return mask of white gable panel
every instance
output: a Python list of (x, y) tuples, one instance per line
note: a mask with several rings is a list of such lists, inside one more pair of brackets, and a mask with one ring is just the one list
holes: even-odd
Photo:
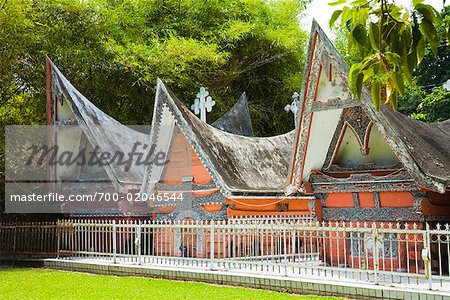
[[(75, 161), (80, 152), (80, 144), (81, 140), (82, 132), (79, 127), (64, 127), (64, 129), (60, 129), (56, 134), (56, 140), (58, 148), (59, 159), (65, 162), (68, 161)], [(75, 163), (61, 163), (57, 165), (56, 171), (57, 173), (56, 175), (58, 180), (62, 179), (65, 180), (73, 180), (78, 179), (79, 175), (79, 171), (80, 167)], [(64, 106), (68, 107), (67, 102)]]
[(386, 142), (384, 138), (376, 127), (377, 126), (371, 126), (368, 146), (369, 152), (365, 155), (362, 154), (360, 145), (357, 138), (354, 133), (349, 127), (345, 128), (344, 134), (334, 161), (333, 163), (345, 168), (358, 168), (359, 165), (371, 163), (378, 166), (388, 166), (393, 165), (399, 162), (396, 156)]
[(328, 102), (329, 100), (344, 99), (351, 99), (352, 97), (349, 91), (347, 82), (344, 82), (341, 76), (336, 73), (336, 69), (331, 64), (331, 83), (329, 79), (330, 75), (329, 64), (323, 65), (321, 70), (317, 93), (315, 100), (321, 102)]
[(56, 107), (56, 119), (57, 121), (70, 120), (75, 120), (76, 118), (69, 105), (66, 99), (64, 97), (61, 103), (59, 100), (55, 102), (57, 103)]
[(337, 126), (343, 109), (337, 109), (327, 111), (315, 112), (312, 117), (312, 122), (308, 140), (306, 156), (304, 161), (303, 180), (308, 180), (311, 170), (321, 169), (325, 161), (328, 149)]

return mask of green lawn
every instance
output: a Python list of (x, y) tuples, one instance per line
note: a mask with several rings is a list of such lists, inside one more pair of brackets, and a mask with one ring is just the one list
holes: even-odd
[(0, 299), (120, 299), (209, 299), (318, 299), (339, 299), (337, 298), (310, 296), (303, 296), (259, 290), (220, 286), (201, 283), (163, 280), (133, 277), (121, 277), (98, 275), (42, 269), (26, 269), (0, 268)]

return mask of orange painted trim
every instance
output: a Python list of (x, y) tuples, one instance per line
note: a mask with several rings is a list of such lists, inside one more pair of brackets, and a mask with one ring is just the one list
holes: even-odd
[(259, 201), (260, 200), (266, 200), (279, 201), (298, 200), (307, 200), (314, 199), (314, 197), (313, 196), (293, 197), (288, 197), (280, 196), (282, 197), (270, 196), (260, 196), (262, 197), (256, 196), (247, 196), (249, 197), (241, 196), (238, 196), (234, 197), (226, 198), (227, 201), (238, 201), (255, 200)]
[(409, 192), (404, 191), (400, 192), (380, 191), (379, 194), (380, 203), (381, 207), (413, 207), (414, 196)]
[(339, 193), (330, 193), (325, 200), (324, 205), (324, 207), (330, 207), (343, 208), (348, 207), (346, 208), (354, 207), (354, 202), (353, 197), (351, 192), (341, 192)]
[(329, 81), (332, 82), (332, 78), (333, 78), (332, 74), (333, 66), (330, 61), (329, 68)]
[(221, 211), (222, 207), (222, 204), (203, 204), (202, 206), (204, 210), (210, 213), (214, 212), (218, 212)]
[(311, 73), (313, 56), (315, 51), (316, 44), (318, 35), (317, 30), (314, 34), (314, 36), (311, 48), (311, 52), (309, 56), (309, 63), (306, 81), (305, 82), (305, 89), (304, 91), (302, 107), (300, 115), (299, 126), (299, 130), (298, 130), (296, 139), (297, 143), (296, 143), (294, 151), (293, 164), (290, 176), (290, 183), (294, 182), (293, 181), (295, 164), (297, 159), (297, 154), (299, 145), (299, 141), (301, 130), (301, 126), (304, 118), (303, 117), (305, 108), (305, 104), (308, 92), (308, 89), (310, 78)]
[(283, 212), (271, 211), (265, 212), (251, 211), (233, 210), (229, 209), (228, 212), (228, 217), (239, 216), (288, 216), (307, 215), (311, 215), (311, 211), (307, 210), (303, 211), (293, 211)]
[(159, 207), (158, 208), (158, 212), (156, 213), (165, 214), (169, 214), (173, 212), (176, 208), (176, 206), (161, 206)]
[(359, 202), (359, 206), (362, 208), (368, 208), (366, 207), (374, 208), (375, 206), (373, 194), (372, 192), (359, 192), (358, 195)]

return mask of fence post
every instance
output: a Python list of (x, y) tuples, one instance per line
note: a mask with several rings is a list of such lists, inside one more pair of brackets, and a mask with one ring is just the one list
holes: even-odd
[(138, 224), (136, 231), (136, 242), (135, 240), (136, 248), (136, 252), (138, 260), (138, 264), (140, 265), (142, 264), (141, 257), (141, 219), (140, 221), (139, 219)]
[(287, 276), (288, 271), (287, 270), (288, 263), (287, 258), (287, 239), (286, 226), (286, 221), (285, 221), (282, 223), (279, 224), (283, 224), (283, 232), (282, 230), (283, 236), (283, 244), (282, 248), (284, 253), (284, 276)]
[(58, 220), (56, 224), (57, 226), (56, 225), (57, 243), (56, 254), (57, 259), (61, 258), (60, 257), (60, 252), (61, 236), (61, 224), (59, 220)]
[(214, 263), (215, 245), (214, 246), (215, 239), (215, 224), (214, 220), (211, 220), (211, 225), (210, 242), (210, 269), (214, 269)]
[(378, 232), (375, 222), (373, 222), (372, 225), (372, 234), (374, 247), (373, 260), (374, 278), (374, 282), (377, 286), (379, 283), (378, 273), (379, 271), (379, 261), (378, 250), (379, 252), (378, 245), (378, 238), (379, 240)]
[(424, 248), (422, 251), (422, 258), (424, 261), (425, 275), (428, 280), (429, 290), (432, 290), (432, 276), (431, 255), (431, 245), (430, 228), (428, 223), (426, 223), (426, 229), (424, 233)]
[(14, 267), (16, 263), (16, 242), (17, 228), (18, 227), (14, 226), (13, 231), (13, 263)]
[(116, 220), (113, 220), (113, 229), (112, 233), (113, 235), (112, 240), (113, 246), (112, 244), (113, 256), (113, 263), (116, 264), (117, 262), (117, 240), (116, 242), (117, 237), (117, 233)]

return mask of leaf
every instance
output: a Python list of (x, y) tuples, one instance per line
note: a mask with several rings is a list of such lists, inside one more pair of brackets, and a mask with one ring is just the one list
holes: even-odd
[(412, 33), (413, 39), (412, 46), (415, 47), (417, 46), (422, 36), (418, 25), (414, 25), (412, 28)]
[(364, 7), (365, 8), (359, 8), (355, 10), (355, 15), (353, 16), (358, 24), (367, 24), (367, 22), (369, 15), (369, 9)]
[(335, 6), (343, 4), (347, 2), (347, 0), (339, 0), (337, 1), (328, 3), (329, 6)]
[(346, 5), (343, 9), (341, 16), (341, 24), (343, 24), (347, 22), (350, 17), (351, 13), (351, 9), (347, 6)]
[(371, 95), (373, 104), (376, 111), (379, 111), (380, 105), (380, 96), (381, 98), (380, 92), (381, 94), (380, 86), (380, 82), (376, 81), (372, 84), (371, 89)]
[(437, 36), (436, 28), (434, 26), (432, 22), (427, 19), (423, 19), (419, 26), (420, 30), (424, 36), (425, 36), (429, 43), (431, 47), (434, 54), (437, 55), (437, 46), (438, 44), (436, 36)]
[(365, 71), (364, 72), (364, 76), (363, 81), (366, 81), (370, 79), (374, 74), (374, 68), (370, 68)]
[(329, 25), (331, 29), (334, 25), (336, 21), (342, 13), (342, 10), (338, 10), (334, 11), (329, 22)]
[(410, 69), (411, 73), (413, 72), (417, 65), (417, 54), (415, 49), (413, 49), (412, 48), (411, 53), (409, 53), (407, 57), (408, 59), (408, 65)]
[(391, 79), (392, 78), (388, 78), (388, 80), (386, 83), (386, 97), (385, 104), (389, 105), (395, 110), (397, 110), (397, 102), (398, 94), (396, 88)]
[(395, 85), (393, 82), (392, 78), (388, 78), (385, 85), (385, 99), (384, 104), (389, 105), (391, 96), (393, 91), (395, 90)]
[(379, 50), (379, 43), (380, 45), (379, 36), (380, 32), (377, 24), (370, 22), (369, 25), (369, 40), (372, 47), (372, 49)]
[(352, 19), (348, 19), (346, 22), (346, 27), (349, 32), (352, 32), (353, 24)]
[(416, 49), (417, 59), (417, 63), (420, 63), (424, 57), (426, 52), (424, 51), (426, 50), (425, 45), (426, 47), (425, 39), (423, 38), (421, 38), (418, 43)]
[(358, 99), (361, 99), (362, 89), (363, 85), (364, 75), (363, 73), (359, 73), (357, 78), (356, 85), (356, 94)]
[(361, 63), (356, 63), (352, 65), (349, 71), (348, 80), (348, 84), (354, 95), (356, 95), (358, 94), (357, 90), (357, 83), (360, 72)]
[(438, 12), (430, 5), (420, 3), (416, 5), (415, 4), (415, 9), (420, 12), (423, 16), (423, 18), (428, 20), (431, 22), (435, 22), (439, 20), (440, 20), (440, 16)]
[(412, 2), (414, 7), (415, 6), (418, 4), (423, 2), (425, 0), (413, 0)]
[(372, 67), (372, 65), (379, 62), (379, 56), (376, 54), (372, 54), (374, 55), (367, 56), (363, 61), (361, 66), (361, 70), (366, 70)]
[(404, 83), (403, 78), (399, 72), (394, 72), (394, 74), (393, 78), (396, 89), (403, 98), (404, 95)]
[(390, 102), (389, 100), (391, 107), (395, 110), (399, 109), (398, 108), (398, 101), (397, 90), (394, 90), (391, 94), (390, 98)]
[(404, 43), (403, 41), (399, 39), (398, 32), (395, 30), (393, 30), (390, 35), (391, 49), (393, 49), (393, 51), (395, 51), (399, 53), (402, 51), (402, 47), (404, 47)]
[(391, 52), (387, 52), (386, 51), (385, 56), (389, 63), (395, 66), (400, 66), (402, 63), (400, 55), (399, 55), (396, 53)]
[(360, 45), (365, 46), (367, 42), (367, 33), (365, 27), (361, 24), (359, 24), (353, 29), (352, 34), (354, 38)]
[(405, 74), (405, 79), (406, 77), (407, 81), (410, 85), (413, 84), (412, 78), (412, 74), (409, 68), (409, 66), (405, 66), (405, 64), (402, 68), (403, 73)]
[(413, 39), (411, 31), (407, 30), (404, 30), (401, 36), (403, 41), (404, 41), (405, 45), (407, 47), (407, 51), (408, 50), (412, 43)]

